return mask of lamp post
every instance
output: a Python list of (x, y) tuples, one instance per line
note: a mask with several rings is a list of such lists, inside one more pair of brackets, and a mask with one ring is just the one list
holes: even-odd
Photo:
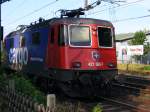
[(1, 5), (6, 2), (11, 0), (0, 0), (0, 66), (1, 64), (1, 52), (2, 46), (3, 34), (3, 26), (1, 24)]

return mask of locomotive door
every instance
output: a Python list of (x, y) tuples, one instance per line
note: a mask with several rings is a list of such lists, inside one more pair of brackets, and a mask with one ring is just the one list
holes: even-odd
[(59, 60), (58, 61), (59, 55), (59, 49), (57, 43), (57, 32), (58, 34), (57, 30), (57, 26), (55, 25), (51, 25), (50, 28), (49, 36), (49, 40), (48, 44), (49, 42), (48, 46), (47, 59), (47, 63), (50, 68), (56, 68), (58, 66)]
[(31, 33), (31, 41), (30, 52), (29, 56), (30, 54), (30, 70), (31, 68), (33, 72), (38, 72), (38, 70), (41, 70), (42, 65), (43, 61), (42, 56), (41, 58), (42, 52), (42, 51), (41, 47), (42, 49), (41, 44), (41, 35), (40, 31), (33, 31), (35, 32)]
[(31, 48), (32, 52), (32, 56), (35, 58), (39, 58), (41, 56), (39, 56), (41, 53), (40, 49), (39, 51), (40, 47), (40, 42), (41, 44), (40, 39), (40, 32), (36, 32), (32, 33), (32, 47)]

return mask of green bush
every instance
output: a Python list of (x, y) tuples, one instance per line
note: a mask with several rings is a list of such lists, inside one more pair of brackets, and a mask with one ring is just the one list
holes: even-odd
[(1, 73), (0, 75), (0, 83), (3, 83), (5, 78), (4, 77)]
[(99, 104), (98, 104), (95, 106), (94, 107), (92, 111), (93, 112), (102, 112), (102, 106)]
[(144, 70), (150, 70), (150, 66), (144, 66)]
[(21, 94), (24, 94), (30, 97), (35, 101), (39, 103), (45, 104), (46, 102), (46, 95), (45, 97), (44, 93), (40, 92), (31, 82), (29, 79), (24, 78), (22, 74), (17, 73), (13, 73), (9, 75), (6, 75), (4, 70), (1, 66), (0, 68), (0, 84), (4, 84), (7, 85), (9, 84), (9, 80), (14, 80), (15, 84), (15, 89), (17, 92), (21, 92)]
[(36, 90), (38, 89), (34, 87), (30, 80), (25, 79), (22, 75), (14, 75), (13, 78), (15, 82), (15, 89), (20, 92), (31, 97), (32, 97), (33, 100), (39, 103), (45, 104), (46, 102), (46, 98), (44, 94), (38, 90)]
[(4, 70), (1, 66), (0, 69), (0, 83), (2, 84), (3, 83), (7, 83), (6, 78), (4, 74)]

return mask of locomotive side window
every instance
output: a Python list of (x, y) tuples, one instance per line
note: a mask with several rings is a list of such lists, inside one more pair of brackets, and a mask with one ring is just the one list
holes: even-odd
[(59, 46), (63, 46), (67, 44), (68, 42), (68, 35), (67, 26), (65, 25), (60, 25), (59, 27), (58, 40), (58, 44)]
[(14, 38), (11, 38), (10, 41), (10, 48), (14, 48)]
[(99, 46), (104, 47), (112, 47), (112, 40), (113, 36), (112, 38), (112, 32), (110, 28), (98, 27), (98, 34), (99, 42)]
[(32, 44), (35, 45), (39, 45), (40, 43), (40, 33), (38, 32), (36, 32), (32, 34)]
[(70, 28), (70, 44), (73, 46), (90, 46), (91, 44), (90, 29), (91, 28), (87, 26), (83, 26), (71, 25)]
[(25, 45), (25, 37), (24, 36), (20, 36), (20, 47), (24, 47)]
[(54, 42), (54, 28), (52, 26), (50, 36), (50, 43), (53, 44)]

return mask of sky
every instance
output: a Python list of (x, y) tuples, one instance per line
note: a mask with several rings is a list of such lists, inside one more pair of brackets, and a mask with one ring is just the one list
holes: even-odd
[[(12, 31), (16, 30), (17, 26), (20, 25), (28, 25), (32, 22), (36, 21), (41, 17), (48, 19), (55, 17), (59, 17), (59, 13), (54, 13), (60, 9), (75, 9), (80, 7), (84, 7), (84, 1), (86, 0), (11, 0), (8, 2), (6, 2), (2, 4), (1, 13), (2, 22), (2, 26), (4, 26), (4, 36), (11, 32)], [(109, 2), (107, 2), (111, 0), (102, 0), (101, 4), (93, 9), (86, 12), (86, 15), (83, 17), (89, 18), (93, 18), (111, 21), (114, 25), (116, 34), (134, 32), (141, 30), (150, 30), (150, 9), (149, 4), (150, 6), (150, 0), (119, 0), (123, 2), (120, 2), (116, 4), (112, 4)], [(98, 0), (88, 0), (89, 5), (90, 4)]]

